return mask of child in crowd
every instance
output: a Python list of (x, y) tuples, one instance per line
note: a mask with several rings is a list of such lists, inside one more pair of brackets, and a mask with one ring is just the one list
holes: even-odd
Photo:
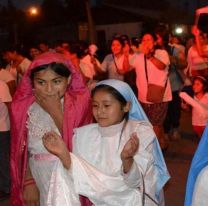
[(10, 181), (9, 164), (10, 144), (10, 124), (8, 108), (12, 99), (9, 89), (6, 83), (0, 80), (0, 200), (2, 200), (9, 197), (10, 189)]
[(88, 90), (85, 85), (81, 76), (68, 60), (62, 54), (50, 53), (45, 53), (38, 56), (32, 63), (29, 69), (23, 78), (15, 94), (11, 107), (12, 134), (11, 151), (11, 170), (12, 184), (11, 205), (15, 206), (32, 205), (39, 205), (43, 206), (47, 205), (46, 201), (49, 188), (49, 181), (57, 161), (54, 155), (50, 154), (43, 145), (42, 140), (42, 136), (47, 132), (53, 130), (62, 136), (68, 151), (72, 151), (72, 134), (73, 128), (78, 127), (87, 123), (91, 122), (90, 95)]
[[(197, 76), (193, 78), (193, 83), (192, 87), (194, 92), (194, 100), (200, 104), (202, 106), (206, 107), (208, 104), (208, 96), (207, 89), (208, 83), (205, 77), (201, 76)], [(192, 105), (192, 122), (193, 128), (199, 139), (202, 135), (208, 121), (208, 117), (206, 116), (206, 112), (203, 112), (199, 107), (194, 105)], [(188, 105), (186, 103), (182, 102), (182, 108), (184, 109), (188, 109)], [(183, 93), (182, 96), (180, 93), (181, 98), (182, 98), (189, 103), (188, 99), (184, 98), (184, 97)], [(191, 106), (191, 101), (190, 104)]]
[[(103, 205), (110, 206), (116, 206), (145, 205), (149, 206), (158, 205), (164, 205), (162, 188), (169, 178), (169, 176), (161, 151), (160, 147), (151, 125), (131, 89), (126, 83), (118, 80), (105, 80), (98, 83), (92, 92), (92, 99), (93, 115), (97, 123), (92, 124), (76, 129), (73, 138), (73, 153), (69, 155), (66, 146), (60, 137), (53, 132), (45, 134), (43, 138), (43, 142), (48, 151), (58, 156), (64, 166), (62, 170), (57, 170), (53, 175), (50, 186), (48, 202), (58, 205), (54, 203), (63, 201), (61, 205), (67, 205), (67, 192), (71, 192), (72, 184), (67, 184), (72, 177), (74, 185), (74, 191), (88, 197), (95, 206), (99, 206)], [(54, 192), (58, 193), (55, 196)]]

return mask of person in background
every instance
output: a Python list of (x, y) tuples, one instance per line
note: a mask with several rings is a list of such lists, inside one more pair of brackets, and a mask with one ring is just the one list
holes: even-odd
[(8, 63), (7, 67), (6, 65), (6, 70), (10, 72), (13, 76), (15, 78), (17, 86), (20, 83), (21, 79), (26, 72), (29, 67), (31, 63), (31, 61), (27, 58), (25, 57), (23, 53), (24, 53), (23, 50), (20, 45), (16, 46), (10, 46), (3, 52), (3, 56), (4, 58)]
[(108, 54), (104, 59), (101, 65), (100, 71), (105, 72), (106, 72), (108, 76), (107, 78), (109, 79), (113, 79), (124, 80), (124, 76), (125, 72), (129, 71), (129, 61), (127, 56), (125, 54), (124, 56), (123, 50), (125, 46), (125, 44), (123, 40), (120, 36), (115, 36), (117, 37), (113, 37), (111, 43), (111, 50), (112, 54)]
[(41, 54), (41, 52), (38, 47), (34, 45), (35, 46), (30, 46), (29, 50), (29, 54), (31, 58), (31, 60), (34, 60), (37, 56)]
[(195, 37), (195, 43), (188, 51), (187, 59), (190, 72), (191, 72), (192, 77), (194, 77), (198, 75), (201, 75), (207, 78), (208, 78), (208, 33), (201, 31), (196, 27), (198, 26), (193, 26), (192, 34), (193, 33)]
[(10, 94), (9, 89), (6, 83), (0, 80), (0, 163), (0, 200), (3, 200), (9, 197), (10, 191), (10, 175), (9, 168), (10, 160), (9, 162), (10, 150), (10, 126), (9, 111), (8, 109), (12, 100), (12, 98)]
[[(170, 83), (168, 77), (169, 64), (170, 62), (168, 54), (165, 50), (159, 49), (155, 47), (157, 39), (155, 34), (145, 33), (142, 38), (141, 45), (141, 53), (137, 54), (136, 58), (135, 58), (130, 61), (130, 65), (135, 68), (136, 74), (136, 82), (138, 90), (138, 99), (140, 102), (152, 125), (162, 149), (163, 150), (167, 150), (168, 144), (164, 136), (164, 131), (163, 126), (164, 122), (167, 112), (168, 106), (168, 102), (172, 100), (172, 97)], [(147, 100), (148, 83), (159, 85), (165, 87), (165, 92), (163, 98), (160, 102), (151, 102)]]
[(47, 41), (43, 40), (39, 42), (38, 46), (42, 54), (43, 53), (48, 52), (52, 52), (52, 49), (50, 49)]
[[(194, 99), (198, 102), (203, 106), (206, 107), (208, 104), (208, 95), (207, 91), (208, 83), (206, 78), (202, 76), (195, 76), (193, 80), (193, 84), (192, 86), (194, 94)], [(193, 105), (192, 110), (192, 123), (193, 129), (199, 139), (200, 139), (208, 122), (208, 117), (204, 116), (206, 114), (197, 108), (199, 107), (194, 107)], [(184, 98), (185, 102), (182, 102), (182, 108), (185, 109), (189, 109), (189, 105), (186, 104), (186, 100)]]
[(14, 78), (10, 72), (3, 68), (7, 67), (6, 66), (6, 65), (3, 60), (2, 58), (0, 61), (0, 80), (6, 83), (9, 88), (10, 94), (12, 96), (14, 95), (16, 88), (16, 82)]
[[(170, 44), (170, 36), (168, 31), (165, 25), (159, 25), (159, 26), (155, 28), (155, 33), (157, 37), (157, 46), (158, 48), (166, 50), (168, 52), (170, 61), (168, 78), (169, 78), (171, 86), (172, 98), (172, 100), (168, 102), (168, 109), (166, 117), (164, 122), (164, 126), (165, 138), (168, 140), (177, 140), (181, 138), (181, 136), (179, 130), (181, 111), (181, 103), (180, 99), (179, 94), (180, 91), (183, 86), (184, 81), (183, 78), (183, 70), (186, 66), (186, 61), (185, 52), (173, 41), (173, 36)], [(176, 38), (175, 36), (174, 39)]]

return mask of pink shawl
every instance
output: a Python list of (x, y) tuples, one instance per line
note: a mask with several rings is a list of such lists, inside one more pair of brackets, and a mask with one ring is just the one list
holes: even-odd
[(55, 62), (60, 62), (66, 65), (71, 72), (72, 76), (71, 82), (65, 94), (64, 99), (64, 117), (63, 134), (63, 138), (70, 151), (72, 150), (72, 142), (73, 128), (75, 128), (91, 122), (92, 118), (91, 113), (92, 115), (90, 104), (90, 94), (84, 83), (84, 82), (79, 72), (77, 72), (75, 68), (68, 59), (66, 59), (63, 55), (54, 53), (46, 53), (41, 55), (36, 59), (32, 62), (28, 70), (22, 79), (21, 83), (18, 88), (13, 99), (11, 107), (11, 175), (12, 182), (11, 195), (11, 205), (16, 206), (24, 206), (22, 191), (23, 191), (23, 183), (27, 165), (27, 130), (26, 125), (27, 117), (27, 112), (30, 106), (35, 100), (30, 77), (31, 70), (38, 66)]

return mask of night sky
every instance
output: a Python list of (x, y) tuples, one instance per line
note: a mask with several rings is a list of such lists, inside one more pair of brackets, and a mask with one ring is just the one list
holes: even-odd
[[(19, 8), (26, 8), (30, 6), (32, 6), (41, 5), (39, 4), (43, 1), (41, 0), (13, 0), (14, 5)], [(0, 4), (5, 5), (7, 5), (8, 0), (0, 0)]]
[[(32, 6), (40, 5), (43, 0), (13, 0), (14, 5), (19, 8), (26, 8)], [(7, 5), (8, 0), (0, 0), (0, 4), (5, 5)], [(91, 3), (94, 5), (96, 1), (97, 0), (91, 0)]]

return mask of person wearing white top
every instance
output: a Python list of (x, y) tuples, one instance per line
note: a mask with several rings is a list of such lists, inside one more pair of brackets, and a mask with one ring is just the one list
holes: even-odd
[[(168, 180), (169, 176), (159, 145), (154, 133), (152, 127), (133, 92), (127, 84), (121, 81), (112, 79), (102, 81), (98, 83), (92, 93), (92, 100), (93, 114), (97, 122), (80, 128), (75, 129), (74, 135), (73, 154), (69, 154), (61, 138), (53, 132), (46, 133), (43, 138), (43, 143), (47, 150), (59, 157), (63, 164), (62, 168), (58, 166), (59, 169), (52, 175), (48, 198), (48, 202), (58, 206), (58, 202), (68, 206), (66, 197), (73, 185), (68, 181), (73, 180), (75, 192), (88, 197), (94, 206), (127, 206), (136, 205), (140, 206), (144, 205), (149, 206), (164, 205), (162, 189), (164, 185)], [(58, 192), (59, 196), (55, 195), (54, 192)]]
[[(163, 125), (167, 112), (168, 106), (168, 102), (172, 100), (172, 94), (169, 80), (168, 76), (169, 66), (170, 62), (168, 53), (164, 50), (155, 48), (156, 38), (153, 34), (145, 33), (142, 38), (141, 49), (141, 53), (136, 56), (137, 57), (130, 60), (130, 65), (135, 68), (136, 74), (136, 82), (138, 90), (138, 99), (141, 103), (144, 110), (153, 126), (153, 127), (162, 149), (167, 149), (167, 144), (164, 137)], [(157, 85), (165, 87), (165, 92), (162, 101), (158, 103), (148, 101), (147, 98), (148, 87), (148, 83)]]

